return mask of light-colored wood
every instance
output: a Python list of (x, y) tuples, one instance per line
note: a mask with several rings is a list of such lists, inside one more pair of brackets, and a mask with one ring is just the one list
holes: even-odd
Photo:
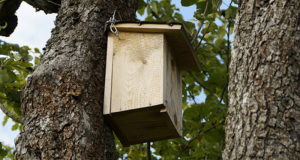
[[(188, 46), (187, 39), (187, 35), (182, 33), (183, 29), (181, 25), (176, 26), (170, 29), (170, 26), (166, 25), (161, 26), (145, 25), (141, 28), (137, 25), (134, 29), (139, 28), (140, 33), (132, 31), (132, 24), (122, 24), (120, 29), (118, 27), (120, 39), (110, 32), (108, 37), (106, 77), (104, 101), (104, 116), (109, 123), (124, 146), (141, 143), (149, 141), (154, 141), (172, 138), (177, 138), (182, 136), (182, 83), (181, 70), (186, 70), (186, 68), (193, 67), (197, 66), (197, 61)], [(194, 58), (195, 63), (188, 67), (189, 60)], [(185, 50), (179, 47), (186, 47)], [(116, 26), (120, 27), (120, 23)]]
[(104, 101), (103, 114), (110, 114), (111, 98), (112, 77), (113, 57), (113, 52), (114, 40), (113, 33), (108, 33), (107, 49), (106, 66), (105, 83)]
[(174, 127), (175, 127), (177, 131), (176, 135), (178, 132), (181, 137), (182, 135), (182, 80), (181, 71), (177, 64), (176, 60), (173, 56), (174, 54), (173, 49), (169, 46), (168, 41), (164, 44), (168, 46), (164, 52), (166, 53), (166, 74), (167, 88), (166, 92), (167, 98), (167, 102), (166, 109), (169, 116)]
[(121, 32), (133, 32), (144, 33), (142, 32), (151, 33), (159, 33), (172, 32), (177, 31), (177, 32), (181, 30), (182, 26), (183, 25), (176, 24), (172, 26), (165, 24), (144, 24), (140, 25), (137, 23), (118, 23), (120, 24), (116, 24), (117, 29)]
[(120, 40), (116, 37), (114, 37), (113, 75), (112, 84), (111, 113), (124, 111), (134, 109), (163, 104), (163, 39), (164, 35), (157, 33), (137, 33), (119, 32)]
[(201, 66), (196, 54), (184, 29), (184, 27), (180, 24), (175, 24), (171, 26), (167, 24), (145, 24), (139, 25), (136, 23), (118, 23), (120, 24), (116, 24), (118, 31), (123, 32), (129, 32), (150, 33), (163, 33), (168, 41), (171, 48), (172, 48), (176, 51), (174, 54), (174, 58), (175, 58), (178, 65), (182, 71), (199, 71), (201, 70)]

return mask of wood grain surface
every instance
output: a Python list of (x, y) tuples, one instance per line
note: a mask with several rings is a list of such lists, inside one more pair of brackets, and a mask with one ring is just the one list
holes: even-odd
[(161, 104), (163, 103), (163, 38), (163, 34), (154, 33), (134, 33), (120, 32), (120, 40), (116, 37), (114, 37), (113, 72), (111, 106), (111, 113), (116, 112), (145, 107)]

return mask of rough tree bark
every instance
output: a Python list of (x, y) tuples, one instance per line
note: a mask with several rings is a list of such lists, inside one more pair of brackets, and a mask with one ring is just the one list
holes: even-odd
[(229, 106), (226, 128), (226, 147), (223, 153), (223, 159), (300, 159), (300, 83), (299, 85), (300, 71), (300, 0), (242, 0), (235, 27), (234, 38), (232, 53), (229, 87)]
[(104, 27), (105, 23), (112, 15), (115, 9), (120, 13), (123, 20), (133, 20), (135, 16), (135, 12), (138, 4), (138, 0), (62, 0), (51, 38), (47, 42), (46, 49), (40, 64), (28, 80), (21, 97), (22, 101), (21, 109), (25, 117), (25, 122), (23, 130), (15, 140), (16, 146), (15, 159), (28, 159), (32, 160), (37, 159), (101, 159), (112, 160), (117, 159), (117, 155), (111, 130), (103, 118), (102, 111), (103, 100), (106, 51), (106, 36), (104, 32)]

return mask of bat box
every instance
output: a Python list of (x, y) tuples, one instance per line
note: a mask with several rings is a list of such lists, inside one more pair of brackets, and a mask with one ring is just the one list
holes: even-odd
[(168, 24), (164, 23), (144, 23), (140, 24), (136, 23), (118, 23), (115, 25), (119, 33), (119, 37), (115, 36), (111, 31), (108, 34), (106, 68), (104, 103), (103, 111), (105, 118), (109, 123), (124, 147), (134, 144), (149, 142), (173, 138), (177, 138), (182, 136), (182, 78), (181, 71), (200, 71), (200, 64), (182, 24), (178, 23)]

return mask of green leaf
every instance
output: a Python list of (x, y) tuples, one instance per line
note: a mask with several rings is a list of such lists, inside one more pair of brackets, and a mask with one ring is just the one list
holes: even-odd
[(190, 6), (194, 4), (197, 4), (195, 3), (199, 0), (181, 0), (182, 7), (183, 6)]
[(21, 103), (20, 102), (16, 102), (16, 101), (12, 103), (13, 108), (15, 113), (18, 115), (22, 115), (20, 108), (21, 110)]
[(145, 21), (154, 21), (153, 17), (151, 16), (149, 16), (145, 18)]
[(138, 12), (142, 17), (144, 15), (146, 3), (145, 4), (144, 0), (139, 0), (138, 7), (137, 13)]
[(203, 34), (207, 34), (207, 33), (215, 31), (218, 27), (215, 23), (213, 23), (209, 25), (209, 23), (208, 23), (205, 28), (200, 32)]
[(152, 10), (149, 4), (147, 4), (147, 15), (149, 16), (151, 14)]
[(36, 67), (40, 62), (40, 58), (39, 57), (35, 57), (34, 59), (34, 63)]
[(12, 127), (12, 131), (14, 131), (18, 129), (19, 127), (19, 123), (15, 123)]
[(144, 1), (145, 0), (139, 0), (138, 5), (138, 10), (144, 8), (146, 4)]
[(225, 30), (225, 26), (223, 27), (218, 28), (217, 33), (216, 33), (218, 38), (222, 38), (226, 35), (227, 31)]
[(179, 142), (177, 143), (188, 145), (188, 141), (187, 141), (183, 138), (176, 138), (175, 141)]
[(26, 51), (30, 50), (31, 49), (27, 46), (24, 46), (20, 47), (20, 48)]
[(8, 152), (1, 147), (3, 147), (1, 141), (0, 143), (0, 159), (2, 159), (6, 156)]
[[(211, 3), (213, 7), (213, 10), (217, 9), (216, 8), (216, 7), (220, 7), (221, 6), (217, 6), (219, 0), (211, 0)], [(221, 0), (220, 4), (222, 4), (222, 0)]]
[(9, 117), (5, 115), (4, 119), (2, 123), (3, 126), (5, 126), (8, 121)]
[[(5, 160), (11, 159), (12, 160), (13, 158), (13, 156), (14, 148), (7, 145), (2, 145), (2, 147), (0, 147), (0, 151), (3, 147), (3, 151), (4, 149), (6, 151), (6, 155), (5, 158), (4, 156)], [(2, 156), (0, 154), (0, 160)]]
[(7, 71), (7, 73), (9, 77), (9, 82), (13, 83), (14, 82), (17, 80), (17, 77), (15, 73), (11, 71)]
[(136, 11), (141, 15), (139, 16), (143, 16), (145, 11), (145, 8), (146, 7), (142, 8)]
[[(202, 2), (198, 2), (196, 3), (197, 7), (197, 12), (200, 14), (204, 14), (204, 13), (206, 6), (207, 1), (200, 1)], [(207, 14), (209, 14), (213, 13), (213, 7), (211, 3), (211, 1), (208, 5), (207, 12)]]
[(234, 30), (234, 24), (236, 23), (233, 22), (231, 23), (230, 24), (230, 34), (232, 34)]
[(19, 55), (15, 55), (14, 57), (16, 61), (20, 61), (23, 57), (22, 56), (18, 54)]
[(234, 6), (230, 6), (225, 12), (225, 18), (228, 19), (235, 19), (237, 10), (238, 10), (238, 8)]
[(158, 8), (157, 1), (153, 1), (151, 2), (152, 8), (155, 14), (158, 14)]
[(9, 81), (9, 77), (8, 73), (1, 69), (1, 66), (0, 68), (0, 85), (8, 82)]
[(22, 125), (20, 125), (19, 128), (19, 132), (21, 132), (22, 131), (24, 126)]
[(39, 49), (38, 48), (34, 48), (34, 52), (37, 53), (41, 53)]

